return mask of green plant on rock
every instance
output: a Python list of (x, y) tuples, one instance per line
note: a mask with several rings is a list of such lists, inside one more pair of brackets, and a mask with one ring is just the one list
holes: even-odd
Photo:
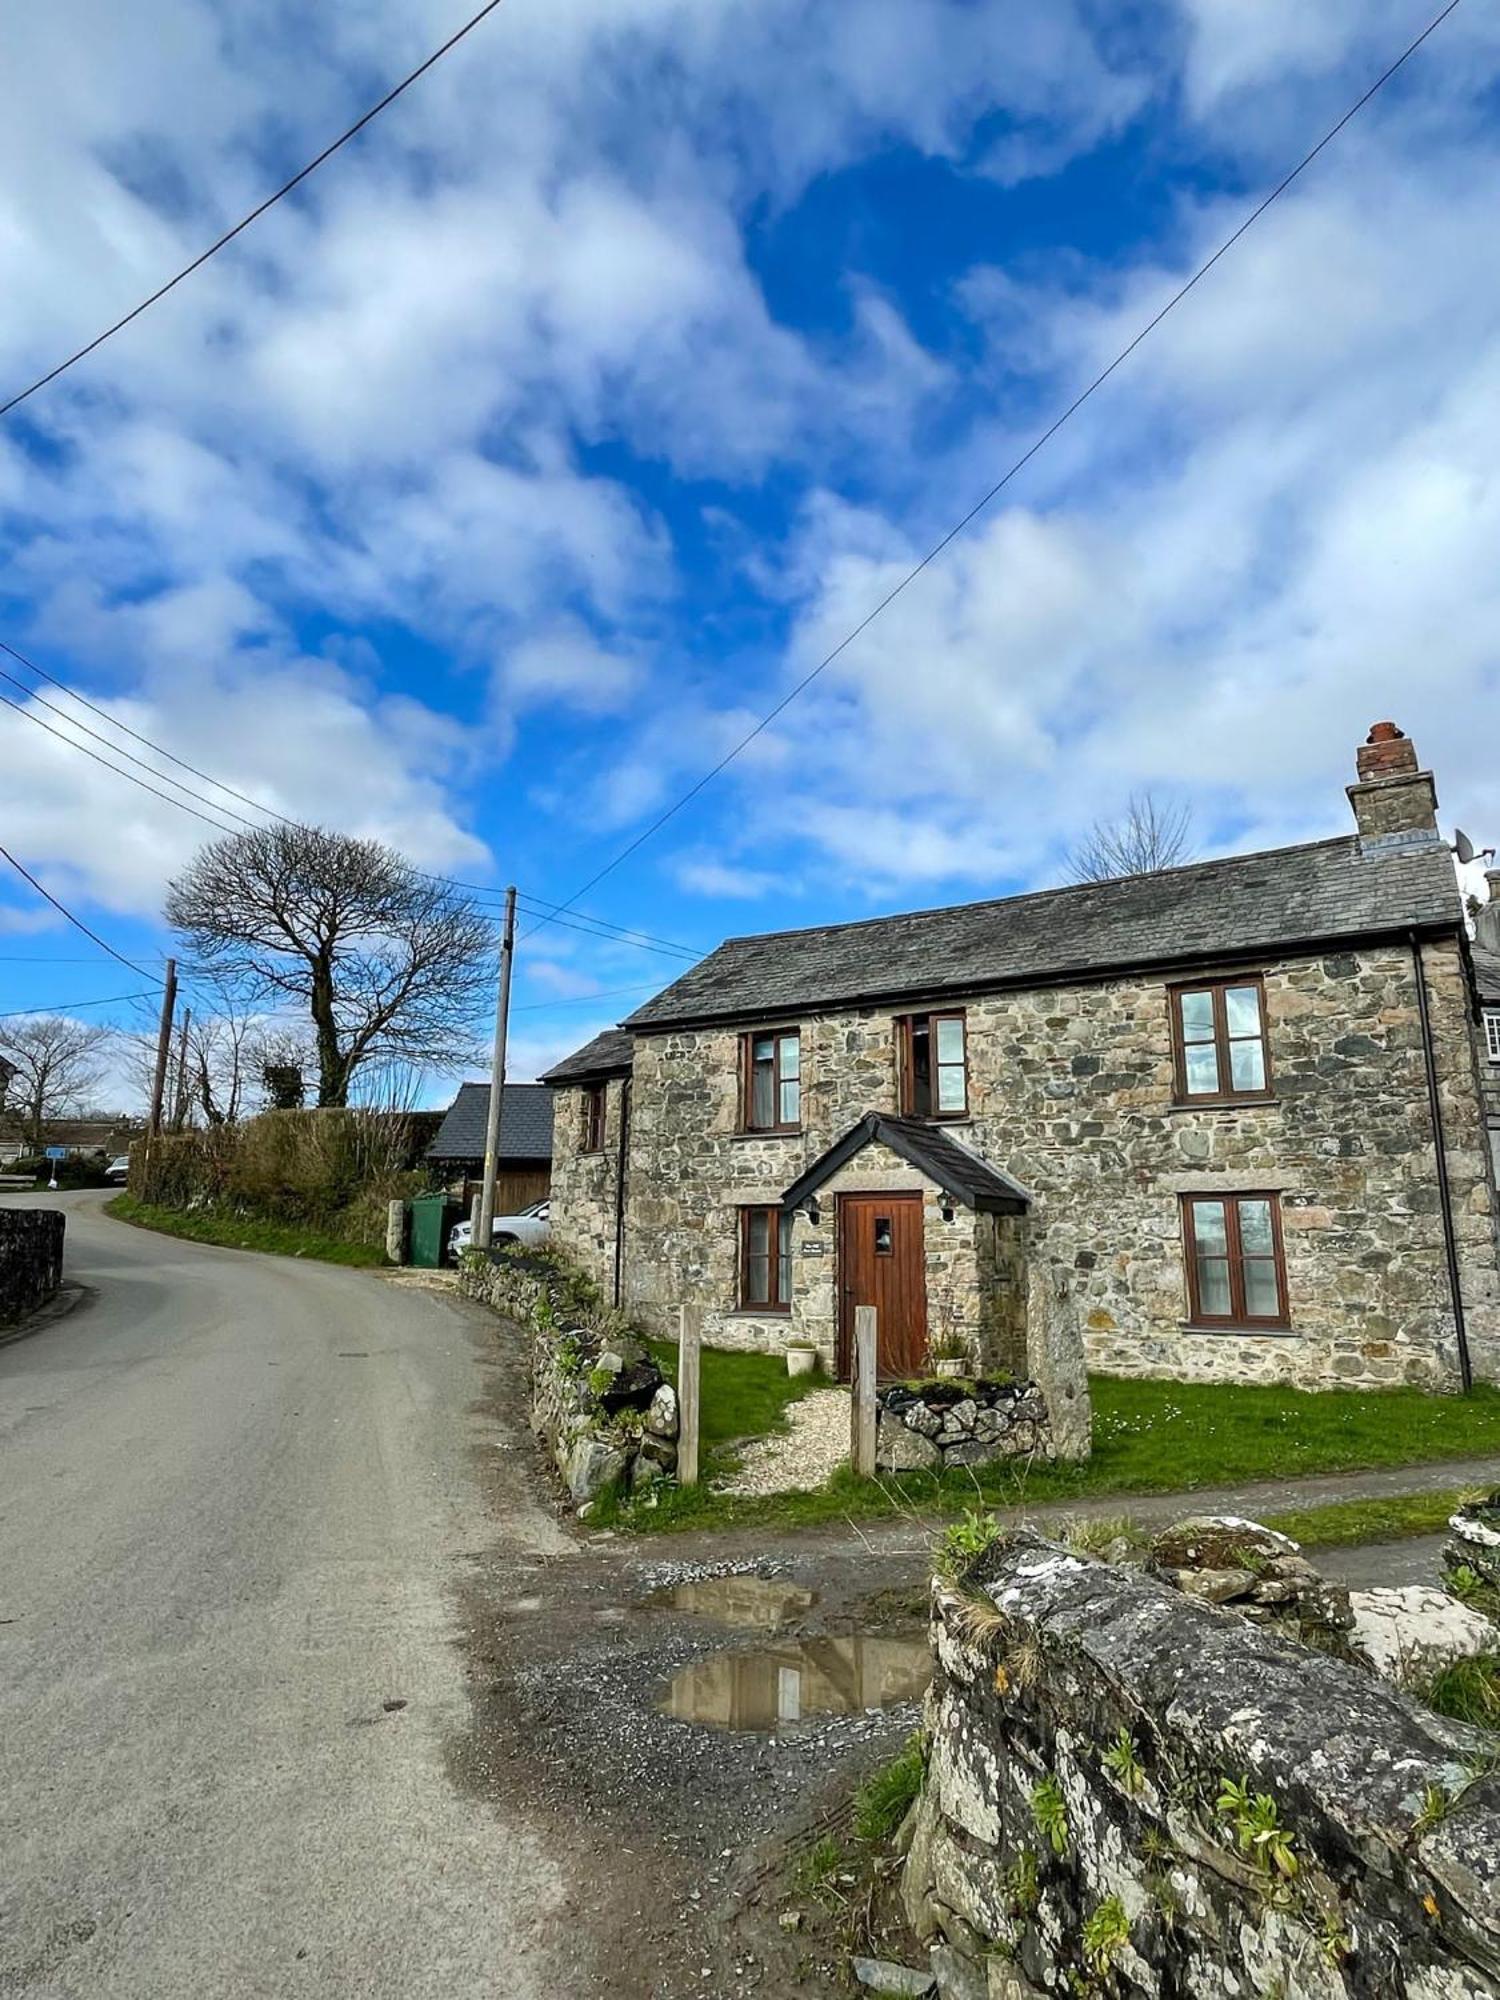
[(1270, 1879), (1291, 1882), (1301, 1869), (1293, 1834), (1280, 1823), (1278, 1806), (1270, 1794), (1251, 1794), (1248, 1779), (1237, 1781), (1222, 1776), (1215, 1811), (1231, 1826), (1238, 1846)]
[(1159, 1865), (1169, 1863), (1177, 1857), (1177, 1851), (1171, 1839), (1157, 1827), (1147, 1827), (1140, 1836), (1139, 1847), (1142, 1857), (1148, 1862)]
[(1028, 1918), (1036, 1912), (1040, 1902), (1039, 1872), (1037, 1855), (1032, 1848), (1019, 1848), (1004, 1873), (1003, 1886), (1007, 1908), (1010, 1914), (1017, 1919)]
[(920, 1792), (926, 1766), (926, 1743), (919, 1730), (909, 1737), (902, 1751), (895, 1759), (872, 1774), (856, 1792), (854, 1804), (854, 1829), (860, 1839), (873, 1844), (884, 1844), (894, 1836)]
[(1493, 1731), (1500, 1731), (1500, 1655), (1490, 1654), (1458, 1659), (1432, 1677), (1421, 1697), (1428, 1707), (1447, 1717)]
[(1056, 1778), (1049, 1775), (1039, 1781), (1030, 1793), (1030, 1807), (1035, 1824), (1048, 1842), (1056, 1856), (1061, 1857), (1067, 1852), (1069, 1833), (1066, 1803)]
[(948, 1581), (955, 1580), (998, 1539), (1002, 1531), (998, 1519), (993, 1515), (970, 1509), (946, 1528), (936, 1544), (933, 1560), (938, 1575)]
[(1452, 1796), (1442, 1784), (1434, 1782), (1426, 1785), (1421, 1806), (1412, 1826), (1412, 1837), (1419, 1839), (1442, 1823), (1453, 1804)]
[(1114, 1743), (1102, 1754), (1102, 1763), (1116, 1778), (1126, 1792), (1136, 1796), (1143, 1789), (1145, 1776), (1134, 1739), (1128, 1727), (1121, 1725)]
[(1169, 1877), (1162, 1873), (1152, 1873), (1145, 1878), (1145, 1888), (1165, 1927), (1169, 1930), (1173, 1929), (1184, 1908), (1182, 1897)]
[(1130, 1926), (1122, 1901), (1118, 1895), (1110, 1895), (1084, 1920), (1081, 1931), (1081, 1941), (1085, 1959), (1092, 1972), (1101, 1977), (1110, 1971), (1120, 1955), (1130, 1942)]

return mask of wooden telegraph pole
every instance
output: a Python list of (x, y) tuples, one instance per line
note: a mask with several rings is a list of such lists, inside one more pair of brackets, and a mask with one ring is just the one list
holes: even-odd
[(165, 1084), (172, 1032), (177, 987), (175, 958), (167, 958), (165, 981), (160, 1019), (148, 1134), (148, 1140), (158, 1136), (161, 1128)]
[(179, 1031), (177, 1063), (170, 1124), (173, 1132), (180, 1132), (186, 1124), (188, 1041), (191, 1018), (191, 1009), (185, 1007)]
[(500, 969), (487, 1122), (483, 1177), (473, 1248), (489, 1250), (495, 1211), (495, 1191), (503, 1105), (509, 1006), (515, 942), (516, 888), (507, 888), (503, 938), (500, 953)]

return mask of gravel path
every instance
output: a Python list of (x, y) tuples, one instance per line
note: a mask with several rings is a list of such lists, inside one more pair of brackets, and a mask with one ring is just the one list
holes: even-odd
[(820, 1486), (842, 1464), (848, 1461), (850, 1453), (850, 1398), (843, 1388), (827, 1388), (813, 1391), (788, 1408), (789, 1430), (752, 1441), (743, 1450), (740, 1468), (721, 1489), (730, 1494), (761, 1495)]

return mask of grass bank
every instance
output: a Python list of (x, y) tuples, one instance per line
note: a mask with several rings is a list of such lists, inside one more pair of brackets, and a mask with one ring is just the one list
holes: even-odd
[(127, 1224), (200, 1243), (357, 1267), (375, 1267), (385, 1264), (383, 1251), (371, 1245), (343, 1240), (298, 1224), (278, 1223), (207, 1209), (185, 1212), (143, 1203), (126, 1193), (104, 1204), (105, 1213)]
[[(1483, 1386), (1466, 1398), (1432, 1396), (1416, 1389), (1310, 1392), (1262, 1386), (1204, 1385), (1094, 1377), (1094, 1454), (1082, 1466), (1002, 1463), (948, 1474), (906, 1474), (872, 1482), (858, 1481), (846, 1467), (818, 1490), (752, 1498), (718, 1495), (706, 1484), (690, 1490), (667, 1489), (650, 1511), (619, 1505), (609, 1512), (618, 1526), (643, 1532), (760, 1525), (797, 1526), (846, 1519), (875, 1519), (906, 1511), (943, 1516), (980, 1505), (1010, 1507), (1094, 1497), (1193, 1491), (1199, 1488), (1500, 1455), (1500, 1390)], [(710, 1350), (704, 1350), (704, 1435), (715, 1425)], [(765, 1362), (761, 1357), (712, 1355), (718, 1361)]]

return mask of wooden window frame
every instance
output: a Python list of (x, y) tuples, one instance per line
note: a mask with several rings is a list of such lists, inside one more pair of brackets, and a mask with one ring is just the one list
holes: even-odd
[(1484, 1014), (1487, 1059), (1491, 1065), (1500, 1065), (1500, 1009), (1486, 1008)]
[[(1181, 1195), (1181, 1226), (1190, 1327), (1214, 1331), (1283, 1332), (1290, 1330), (1290, 1308), (1279, 1193), (1252, 1189), (1229, 1192), (1202, 1191)], [(1251, 1316), (1245, 1308), (1244, 1255), (1241, 1245), (1239, 1205), (1250, 1200), (1267, 1202), (1271, 1218), (1274, 1267), (1281, 1310), (1274, 1316)], [(1204, 1313), (1200, 1301), (1195, 1206), (1204, 1202), (1220, 1202), (1225, 1214), (1226, 1262), (1230, 1293), (1230, 1312), (1226, 1316)]]
[[(737, 1309), (745, 1312), (787, 1314), (791, 1312), (793, 1277), (790, 1239), (792, 1220), (779, 1205), (751, 1204), (740, 1209)], [(767, 1300), (755, 1300), (750, 1297), (749, 1275), (751, 1258), (750, 1235), (753, 1218), (759, 1215), (768, 1217), (768, 1251)], [(783, 1288), (783, 1260), (787, 1266), (785, 1277), (786, 1297), (781, 1296)], [(782, 1248), (782, 1227), (787, 1231), (786, 1249)]]
[[(966, 1008), (940, 1008), (897, 1017), (896, 1021), (898, 1068), (898, 1103), (901, 1116), (923, 1119), (930, 1122), (949, 1122), (969, 1119), (971, 1098), (968, 1070), (968, 1040)], [(956, 1019), (963, 1032), (963, 1073), (964, 1101), (960, 1109), (937, 1109), (937, 1024)], [(931, 1108), (924, 1113), (915, 1109), (915, 1079), (913, 1028), (919, 1020), (928, 1023)]]
[(605, 1149), (607, 1118), (608, 1083), (594, 1083), (583, 1086), (581, 1108), (580, 1153), (586, 1155), (602, 1153)]
[[(772, 1136), (799, 1134), (802, 1130), (802, 1087), (800, 1026), (766, 1028), (742, 1034), (740, 1038), (739, 1129), (740, 1133)], [(773, 1041), (772, 1076), (773, 1105), (778, 1117), (769, 1124), (755, 1124), (754, 1119), (754, 1046), (759, 1040)], [(781, 1049), (785, 1041), (795, 1041), (798, 1050), (797, 1091), (798, 1118), (791, 1123), (779, 1118), (783, 1085), (792, 1080), (783, 1075)]]
[[(1167, 989), (1174, 1072), (1174, 1103), (1179, 1106), (1208, 1106), (1266, 1102), (1275, 1096), (1264, 978), (1259, 972), (1234, 976), (1225, 975), (1177, 983)], [(1264, 1086), (1252, 1090), (1224, 1088), (1212, 1093), (1192, 1093), (1187, 1088), (1186, 1042), (1183, 1029), (1182, 998), (1187, 994), (1207, 992), (1212, 996), (1214, 1027), (1213, 1042), (1221, 1085), (1232, 1074), (1230, 1042), (1250, 1037), (1229, 1037), (1225, 996), (1229, 988), (1251, 987), (1257, 991)]]

